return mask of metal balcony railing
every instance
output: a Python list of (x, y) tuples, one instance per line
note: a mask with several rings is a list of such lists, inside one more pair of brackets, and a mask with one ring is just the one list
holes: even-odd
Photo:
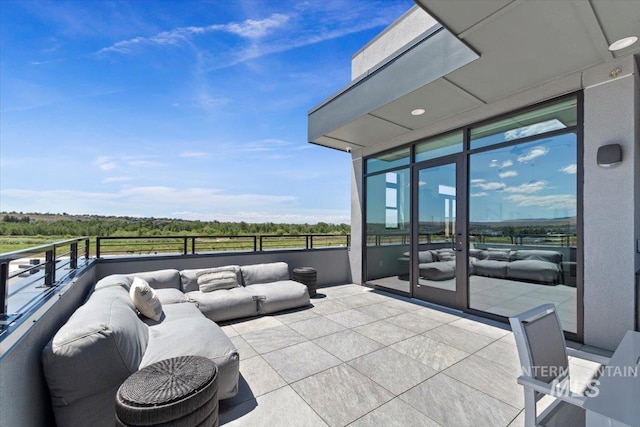
[[(89, 259), (89, 237), (80, 237), (11, 252), (0, 254), (0, 327), (8, 325), (36, 302), (56, 287), (59, 280), (86, 263)], [(43, 292), (36, 292), (33, 298), (24, 301), (22, 307), (14, 313), (9, 313), (8, 306), (10, 297), (28, 288), (39, 289)]]

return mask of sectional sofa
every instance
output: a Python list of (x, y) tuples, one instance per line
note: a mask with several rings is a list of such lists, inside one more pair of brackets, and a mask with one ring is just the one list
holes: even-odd
[[(113, 426), (115, 422), (115, 398), (118, 388), (132, 373), (159, 360), (186, 355), (204, 356), (214, 361), (218, 367), (218, 399), (225, 399), (237, 395), (240, 354), (232, 342), (215, 322), (275, 312), (311, 304), (306, 285), (289, 280), (289, 267), (285, 262), (243, 266), (227, 266), (221, 269), (227, 274), (222, 281), (217, 276), (213, 290), (206, 292), (201, 279), (212, 270), (216, 274), (220, 269), (175, 270), (170, 269), (122, 275), (110, 275), (97, 282), (86, 301), (70, 318), (43, 350), (42, 361), (45, 378), (49, 388), (57, 426)], [(141, 314), (135, 298), (129, 294), (133, 284), (142, 282), (153, 290), (146, 295), (163, 310), (156, 321)], [(224, 281), (225, 289), (214, 289)]]
[[(544, 284), (557, 284), (561, 281), (563, 269), (562, 254), (556, 251), (546, 250), (515, 250), (499, 248), (489, 248), (485, 249), (469, 249), (469, 271), (472, 275), (532, 282)], [(420, 277), (428, 280), (439, 281), (455, 278), (455, 252), (451, 249), (438, 249), (436, 250), (423, 250), (418, 252), (419, 271)], [(405, 252), (398, 260), (399, 276), (408, 278), (409, 266), (409, 253)]]

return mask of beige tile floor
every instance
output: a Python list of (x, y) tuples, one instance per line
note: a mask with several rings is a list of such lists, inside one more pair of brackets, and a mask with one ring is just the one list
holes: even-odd
[[(523, 391), (516, 381), (520, 370), (516, 345), (508, 326), (355, 285), (342, 285), (318, 289), (319, 298), (312, 299), (313, 306), (299, 310), (224, 324), (223, 328), (239, 350), (241, 358), (238, 396), (220, 402), (220, 424), (230, 426), (490, 426), (523, 426)], [(580, 391), (600, 365), (571, 358), (572, 389)]]

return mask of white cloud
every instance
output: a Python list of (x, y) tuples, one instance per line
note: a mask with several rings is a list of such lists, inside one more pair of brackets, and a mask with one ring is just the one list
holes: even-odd
[(545, 155), (549, 152), (549, 148), (542, 146), (538, 146), (531, 149), (525, 154), (517, 157), (518, 162), (524, 163)]
[(471, 179), (470, 182), (472, 185), (481, 183), (485, 182), (485, 179)]
[(508, 187), (504, 188), (504, 191), (510, 193), (532, 193), (540, 191), (544, 189), (547, 183), (544, 181), (540, 180), (519, 185), (519, 186)]
[(117, 164), (112, 160), (115, 160), (107, 156), (102, 156), (93, 161), (93, 165), (97, 167), (102, 170), (107, 171), (117, 168)]
[(493, 168), (501, 166), (498, 163), (497, 159), (493, 159), (492, 161), (491, 159), (491, 163), (490, 161), (489, 167)]
[(507, 131), (504, 134), (506, 140), (511, 140), (536, 135), (554, 130), (561, 129), (566, 127), (563, 123), (556, 119), (550, 120), (534, 124)]
[(510, 160), (503, 161), (503, 162), (500, 167), (500, 169), (501, 169), (512, 166), (513, 165), (513, 161), (509, 159)]
[(489, 195), (487, 192), (480, 192), (476, 193), (471, 193), (471, 197), (485, 197)]
[(571, 164), (559, 169), (559, 172), (562, 172), (568, 174), (576, 174), (577, 172), (577, 165), (575, 164)]
[(507, 171), (499, 173), (499, 177), (501, 178), (505, 178), (518, 176), (518, 172), (514, 170), (509, 170), (511, 171)]
[(506, 186), (506, 184), (497, 182), (479, 182), (472, 185), (484, 191), (491, 191), (504, 189)]
[(288, 15), (278, 14), (273, 14), (269, 17), (261, 20), (255, 20), (249, 19), (239, 23), (234, 22), (226, 24), (215, 24), (207, 26), (197, 27), (193, 26), (176, 28), (172, 30), (160, 32), (155, 35), (147, 37), (140, 36), (125, 40), (119, 41), (96, 52), (97, 56), (112, 53), (129, 54), (133, 52), (134, 48), (140, 45), (165, 46), (172, 45), (176, 45), (190, 41), (194, 36), (214, 32), (224, 32), (231, 33), (250, 40), (258, 39), (265, 36), (274, 30), (284, 25), (289, 19)]
[(511, 201), (522, 207), (534, 206), (549, 209), (576, 209), (576, 200), (575, 195), (567, 194), (563, 194), (543, 196), (538, 196), (514, 194), (507, 197), (507, 200)]
[(206, 152), (181, 152), (179, 156), (183, 158), (206, 158), (210, 156), (210, 153)]

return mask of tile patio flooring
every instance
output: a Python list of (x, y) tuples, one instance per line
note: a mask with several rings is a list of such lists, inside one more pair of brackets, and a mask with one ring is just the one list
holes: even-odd
[[(516, 381), (520, 368), (515, 342), (508, 326), (408, 300), (404, 298), (356, 285), (342, 285), (319, 289), (318, 294), (325, 297), (312, 299), (313, 307), (286, 313), (240, 321), (223, 323), (223, 329), (235, 344), (241, 355), (238, 396), (220, 402), (220, 424), (228, 426), (396, 426), (523, 426), (523, 391)], [(571, 358), (572, 390), (580, 391), (599, 365), (584, 360)]]

